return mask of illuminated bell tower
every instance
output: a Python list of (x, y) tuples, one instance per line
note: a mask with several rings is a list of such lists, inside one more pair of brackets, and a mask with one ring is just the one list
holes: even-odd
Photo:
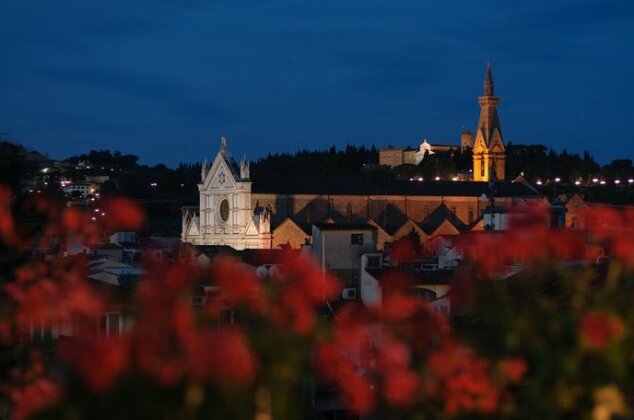
[(494, 84), (490, 65), (488, 62), (484, 84), (484, 89), (483, 96), (479, 97), (479, 103), (481, 110), (476, 137), (473, 149), (473, 180), (486, 182), (492, 177), (503, 182), (505, 178), (505, 147), (502, 136), (497, 110), (500, 100), (494, 96)]

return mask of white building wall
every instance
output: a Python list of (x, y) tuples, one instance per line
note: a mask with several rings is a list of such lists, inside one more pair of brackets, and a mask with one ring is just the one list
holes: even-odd
[[(366, 253), (376, 252), (376, 232), (370, 229), (364, 230), (357, 229), (335, 230), (319, 230), (318, 226), (313, 226), (313, 253), (325, 268), (333, 270), (360, 269), (361, 265), (361, 256)], [(353, 235), (363, 235), (363, 244), (353, 244), (351, 239)]]

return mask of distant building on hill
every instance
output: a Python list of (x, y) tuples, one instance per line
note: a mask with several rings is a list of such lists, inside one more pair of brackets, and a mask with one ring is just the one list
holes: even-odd
[(472, 180), (485, 182), (492, 178), (501, 181), (505, 180), (505, 168), (506, 150), (502, 135), (497, 108), (500, 102), (499, 98), (494, 96), (494, 83), (490, 65), (487, 63), (483, 94), (478, 100), (481, 110), (475, 139), (470, 131), (462, 130), (459, 145), (431, 145), (425, 140), (418, 149), (391, 147), (380, 149), (379, 154), (379, 163), (393, 168), (405, 164), (417, 165), (423, 160), (425, 155), (459, 149), (464, 151), (470, 148), (473, 152), (473, 159)]

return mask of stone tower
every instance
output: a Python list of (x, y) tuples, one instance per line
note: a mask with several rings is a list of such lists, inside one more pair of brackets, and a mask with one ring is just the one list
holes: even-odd
[(503, 181), (505, 178), (505, 147), (502, 136), (497, 109), (500, 102), (499, 98), (494, 96), (494, 84), (490, 65), (488, 62), (485, 79), (483, 96), (479, 97), (479, 103), (481, 110), (476, 136), (473, 148), (473, 181), (489, 181), (492, 177), (497, 180)]

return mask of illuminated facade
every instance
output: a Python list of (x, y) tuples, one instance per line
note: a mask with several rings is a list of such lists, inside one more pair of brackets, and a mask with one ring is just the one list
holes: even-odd
[(500, 102), (499, 98), (494, 96), (494, 84), (490, 66), (488, 63), (485, 80), (483, 96), (479, 97), (479, 103), (481, 110), (475, 141), (473, 148), (473, 181), (488, 181), (492, 178), (501, 181), (505, 180), (505, 147), (500, 126), (497, 108)]

